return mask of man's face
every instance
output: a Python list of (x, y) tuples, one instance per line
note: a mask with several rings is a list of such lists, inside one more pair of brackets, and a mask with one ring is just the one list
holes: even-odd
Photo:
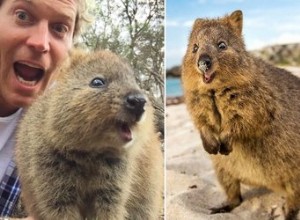
[(61, 61), (65, 59), (72, 45), (72, 40), (77, 10), (76, 0), (4, 0), (0, 8), (0, 25), (1, 29), (0, 42), (0, 116), (4, 116), (14, 111), (20, 107), (24, 107), (30, 105), (39, 93), (44, 90), (50, 79), (53, 71)]

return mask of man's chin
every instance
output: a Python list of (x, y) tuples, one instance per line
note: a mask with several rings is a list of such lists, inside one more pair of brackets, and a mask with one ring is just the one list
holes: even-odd
[(33, 103), (36, 98), (36, 95), (30, 95), (29, 97), (29, 95), (15, 94), (16, 95), (12, 98), (13, 106), (15, 106), (17, 108), (24, 108), (28, 107)]

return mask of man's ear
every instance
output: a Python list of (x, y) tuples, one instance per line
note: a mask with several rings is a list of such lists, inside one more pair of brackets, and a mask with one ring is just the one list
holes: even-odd
[(243, 15), (241, 10), (237, 10), (235, 11), (228, 17), (229, 23), (233, 28), (237, 35), (240, 36), (242, 34), (243, 20)]

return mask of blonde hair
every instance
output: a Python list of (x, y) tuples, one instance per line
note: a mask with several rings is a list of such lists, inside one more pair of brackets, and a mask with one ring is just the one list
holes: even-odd
[[(73, 36), (75, 36), (79, 35), (83, 25), (91, 22), (91, 17), (88, 13), (88, 7), (87, 0), (75, 0), (77, 4), (77, 13), (75, 22), (75, 26)], [(0, 0), (0, 8), (1, 6), (5, 0)]]
[(84, 25), (91, 22), (92, 21), (92, 17), (91, 16), (88, 12), (88, 7), (87, 0), (76, 0), (76, 1), (78, 5), (78, 9), (76, 17), (75, 24), (74, 32), (73, 36), (75, 36), (79, 35)]

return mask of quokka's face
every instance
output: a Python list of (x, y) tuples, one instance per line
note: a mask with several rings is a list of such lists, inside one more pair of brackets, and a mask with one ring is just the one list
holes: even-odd
[[(53, 123), (57, 127), (65, 127), (67, 124), (74, 136), (78, 136), (78, 139), (95, 146), (106, 145), (105, 147), (116, 147), (125, 145), (133, 140), (137, 126), (141, 123), (144, 116), (148, 114), (144, 113), (149, 106), (149, 101), (137, 84), (135, 80), (134, 73), (128, 65), (115, 55), (105, 52), (83, 58), (81, 62), (69, 70), (67, 69), (63, 79), (57, 83), (57, 87), (55, 91), (63, 100), (57, 103), (65, 103), (57, 107), (58, 111), (67, 111), (66, 117), (62, 118), (57, 117), (57, 121)], [(60, 129), (62, 134), (69, 129)]]
[(213, 20), (203, 19), (197, 19), (194, 24), (185, 57), (184, 64), (185, 69), (190, 69), (183, 74), (193, 74), (188, 78), (192, 78), (202, 82), (200, 83), (208, 85), (218, 83), (224, 83), (229, 80), (230, 77), (234, 77), (234, 73), (240, 68), (243, 59), (241, 54), (245, 51), (242, 37), (241, 37), (239, 28), (233, 25), (229, 22), (233, 22), (231, 16)]

